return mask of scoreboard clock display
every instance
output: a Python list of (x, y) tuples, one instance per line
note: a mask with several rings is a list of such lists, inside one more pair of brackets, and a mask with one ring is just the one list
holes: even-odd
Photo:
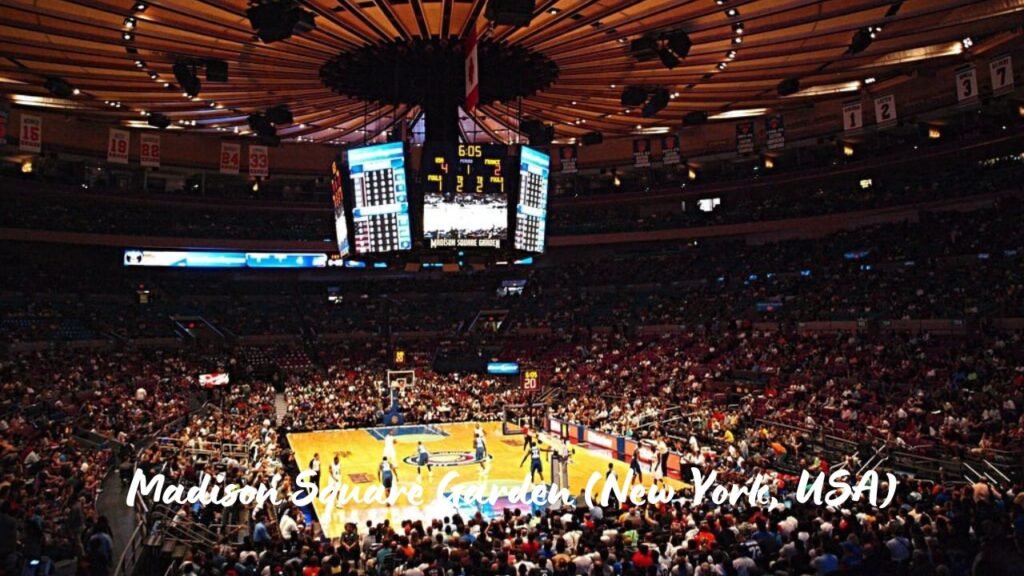
[(431, 247), (473, 248), (478, 247), (500, 248), (508, 237), (508, 193), (506, 181), (509, 160), (507, 146), (482, 144), (434, 145), (428, 144), (424, 149), (423, 165), (424, 207), (424, 235)]

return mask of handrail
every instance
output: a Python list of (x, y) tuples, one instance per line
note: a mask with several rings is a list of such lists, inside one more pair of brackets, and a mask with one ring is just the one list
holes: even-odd
[(112, 574), (119, 575), (129, 576), (133, 574), (139, 557), (138, 552), (142, 547), (144, 542), (148, 537), (148, 527), (146, 522), (139, 522), (128, 541)]

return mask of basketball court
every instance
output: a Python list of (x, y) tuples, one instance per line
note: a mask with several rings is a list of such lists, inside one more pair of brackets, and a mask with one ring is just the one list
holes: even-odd
[[(315, 453), (319, 453), (321, 461), (321, 487), (328, 486), (330, 465), (335, 455), (339, 456), (343, 484), (350, 490), (358, 487), (362, 493), (371, 486), (380, 484), (377, 476), (384, 449), (384, 437), (393, 430), (398, 459), (396, 489), (404, 484), (419, 483), (423, 489), (422, 505), (412, 506), (404, 494), (391, 506), (373, 504), (349, 503), (331, 510), (317, 499), (313, 505), (328, 537), (340, 536), (346, 522), (362, 524), (369, 520), (376, 522), (389, 518), (394, 526), (406, 518), (427, 520), (459, 513), (465, 517), (480, 512), (486, 516), (498, 515), (509, 505), (528, 512), (532, 505), (522, 503), (510, 504), (504, 497), (494, 506), (458, 501), (450, 495), (459, 489), (476, 488), (488, 495), (493, 488), (506, 489), (521, 485), (529, 472), (530, 460), (519, 466), (527, 452), (523, 447), (523, 434), (506, 434), (501, 422), (481, 423), (487, 443), (487, 473), (482, 470), (474, 451), (474, 423), (401, 426), (288, 434), (288, 439), (304, 471)], [(620, 484), (627, 475), (628, 465), (586, 448), (575, 446), (568, 468), (569, 492), (575, 497), (583, 491), (594, 473), (600, 474), (597, 490), (603, 489), (608, 463), (612, 462)], [(429, 453), (434, 473), (428, 474), (426, 470), (418, 478), (415, 464), (416, 446), (421, 440)], [(550, 453), (543, 454), (544, 484), (551, 482)], [(546, 435), (542, 444), (545, 448), (556, 449), (561, 447), (560, 440)], [(450, 471), (458, 475), (439, 496), (438, 488)], [(684, 485), (674, 480), (666, 480), (676, 489)], [(644, 472), (644, 485), (650, 485), (652, 479)]]

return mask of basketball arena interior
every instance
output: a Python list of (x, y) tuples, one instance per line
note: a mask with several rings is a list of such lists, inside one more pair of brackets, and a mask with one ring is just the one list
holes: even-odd
[(0, 0), (0, 576), (1010, 576), (1024, 570), (1024, 0)]

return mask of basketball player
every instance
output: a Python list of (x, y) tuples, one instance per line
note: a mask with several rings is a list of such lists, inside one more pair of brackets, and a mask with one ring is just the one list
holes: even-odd
[(643, 477), (639, 454), (640, 450), (639, 447), (634, 450), (630, 464), (630, 470), (633, 474), (632, 484), (639, 483), (643, 484)]
[(535, 436), (535, 432), (531, 430), (527, 430), (526, 434), (524, 438), (523, 451), (527, 451), (533, 446), (539, 442)]
[(669, 454), (669, 448), (664, 437), (659, 437), (656, 447), (656, 460), (654, 464), (654, 473), (656, 480), (662, 480), (667, 472), (667, 466)]
[(543, 481), (542, 452), (546, 452), (549, 450), (542, 449), (539, 444), (534, 444), (523, 458), (520, 464), (520, 468), (524, 464), (528, 457), (531, 461), (530, 474), (530, 481), (533, 482), (535, 474), (539, 475), (542, 483)]
[(487, 453), (486, 444), (482, 430), (479, 430), (479, 424), (476, 432), (475, 430), (474, 444), (475, 456), (480, 465), (482, 471), (486, 472), (486, 461)]
[(311, 461), (309, 466), (313, 473), (312, 481), (318, 492), (320, 490), (321, 470), (320, 458), (318, 453), (315, 453)]
[(432, 466), (429, 461), (429, 453), (421, 441), (417, 442), (417, 476), (421, 478), (421, 469), (424, 465), (428, 471), (428, 475), (432, 475)]
[(384, 446), (383, 457), (392, 462), (397, 462), (397, 458), (395, 446), (395, 434), (394, 430), (390, 430), (384, 438)]
[[(389, 460), (387, 456), (384, 455), (378, 469), (378, 479), (382, 484), (385, 490), (385, 494), (386, 498), (390, 498), (391, 490), (394, 482), (398, 480), (397, 470)], [(386, 505), (390, 507), (390, 499)]]
[(329, 468), (330, 479), (329, 480), (329, 486), (335, 490), (335, 497), (337, 496), (337, 492), (341, 487), (341, 469), (339, 456), (336, 454)]

